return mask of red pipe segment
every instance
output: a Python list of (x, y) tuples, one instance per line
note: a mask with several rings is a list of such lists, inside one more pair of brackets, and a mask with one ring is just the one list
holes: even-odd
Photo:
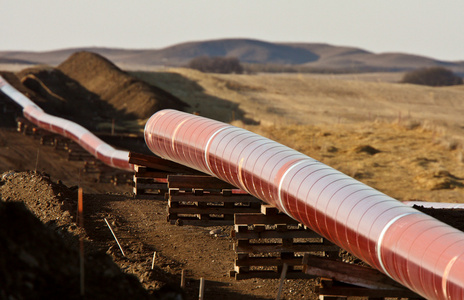
[(464, 233), (414, 209), (346, 175), (294, 150), (248, 131), (227, 124), (197, 116), (172, 110), (164, 110), (156, 113), (148, 121), (145, 127), (145, 140), (151, 151), (162, 157), (215, 176), (244, 190), (281, 210), (400, 283), (428, 299), (464, 299)]
[(134, 171), (134, 166), (129, 163), (129, 152), (115, 149), (100, 139), (83, 127), (75, 123), (68, 120), (50, 115), (46, 113), (38, 106), (8, 83), (4, 78), (0, 76), (0, 90), (11, 99), (23, 108), (23, 113), (24, 117), (37, 126), (51, 132), (64, 136), (73, 140), (98, 159), (110, 166), (116, 168), (130, 171)]

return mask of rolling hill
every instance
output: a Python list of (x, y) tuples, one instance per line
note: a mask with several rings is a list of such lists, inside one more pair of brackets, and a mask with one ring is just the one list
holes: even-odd
[(152, 66), (182, 66), (186, 64), (193, 58), (200, 56), (222, 56), (237, 57), (241, 62), (256, 64), (291, 65), (302, 66), (316, 70), (327, 70), (337, 72), (401, 72), (422, 67), (439, 66), (446, 67), (464, 77), (464, 61), (452, 62), (443, 61), (416, 55), (400, 53), (374, 53), (354, 47), (336, 46), (318, 43), (277, 43), (248, 39), (220, 39), (215, 40), (187, 42), (160, 49), (121, 49), (89, 47), (85, 48), (73, 48), (42, 52), (12, 51), (6, 51), (0, 52), (0, 62), (29, 62), (35, 64), (43, 64), (58, 65), (75, 52), (82, 51), (88, 51), (100, 54), (119, 65), (123, 65), (125, 69), (136, 69), (142, 66), (148, 67)]

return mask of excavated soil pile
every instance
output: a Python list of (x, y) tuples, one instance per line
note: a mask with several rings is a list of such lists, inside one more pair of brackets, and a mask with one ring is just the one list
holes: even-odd
[(419, 205), (415, 205), (414, 208), (422, 212), (431, 216), (436, 219), (453, 227), (461, 231), (464, 231), (464, 226), (463, 209), (441, 209), (429, 208), (425, 208)]
[[(84, 236), (83, 230), (75, 225), (70, 212), (65, 208), (75, 206), (69, 197), (76, 191), (67, 188), (60, 183), (52, 183), (46, 175), (29, 172), (18, 173), (10, 171), (2, 175), (0, 191), (2, 200), (0, 204), (0, 276), (2, 283), (0, 294), (0, 299), (81, 299), (80, 290), (79, 235)], [(109, 256), (103, 252), (86, 245), (85, 264), (85, 297), (89, 299), (150, 299), (151, 295), (143, 288), (135, 276), (128, 275), (122, 272)]]
[(96, 128), (98, 123), (104, 120), (109, 120), (117, 115), (117, 111), (110, 105), (100, 100), (99, 96), (90, 92), (83, 87), (76, 81), (69, 77), (59, 70), (51, 67), (35, 67), (26, 69), (18, 73), (18, 76), (21, 80), (22, 84), (39, 95), (44, 99), (43, 103), (39, 104), (40, 107), (50, 114), (56, 115), (79, 123), (87, 127)]
[[(49, 112), (50, 113), (57, 114), (57, 112), (53, 106), (48, 105), (48, 100), (41, 97), (34, 91), (30, 89), (21, 83), (20, 79), (12, 72), (0, 71), (0, 76), (1, 76), (16, 89), (38, 105), (42, 108), (47, 107)], [(13, 102), (7, 96), (0, 92), (0, 100), (7, 102)]]
[(150, 117), (154, 113), (159, 110), (167, 108), (182, 110), (189, 106), (171, 94), (159, 88), (144, 82), (133, 77), (120, 69), (107, 59), (97, 54), (86, 52), (77, 52), (72, 55), (57, 67), (60, 71), (77, 82), (90, 92), (98, 95), (101, 99), (120, 113), (132, 115), (140, 119), (145, 119)]
[[(32, 91), (33, 96), (32, 100), (38, 103), (46, 112), (72, 120), (90, 129), (97, 130), (102, 123), (108, 123), (116, 119), (116, 126), (120, 122), (146, 119), (159, 110), (169, 108), (180, 110), (184, 110), (188, 105), (169, 93), (155, 86), (150, 85), (131, 76), (100, 55), (88, 52), (79, 52), (72, 55), (57, 68), (40, 66), (26, 69), (18, 73), (18, 76), (25, 87)], [(15, 86), (20, 85), (17, 79), (8, 79)], [(36, 95), (41, 96), (41, 100)]]

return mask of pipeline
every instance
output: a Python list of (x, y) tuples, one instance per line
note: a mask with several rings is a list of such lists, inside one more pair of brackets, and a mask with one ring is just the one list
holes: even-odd
[(398, 282), (428, 299), (464, 299), (464, 233), (410, 207), (314, 159), (271, 140), (237, 127), (201, 117), (173, 110), (162, 110), (153, 115), (146, 124), (144, 135), (149, 149), (157, 155), (217, 177), (244, 190), (279, 209)]
[(117, 150), (100, 139), (83, 127), (71, 121), (50, 115), (46, 113), (38, 106), (8, 83), (4, 78), (0, 76), (0, 90), (7, 96), (23, 108), (23, 113), (24, 117), (37, 126), (46, 130), (60, 135), (69, 138), (77, 143), (87, 151), (107, 165), (116, 168), (129, 171), (133, 171), (133, 165), (129, 163), (129, 152), (120, 150)]

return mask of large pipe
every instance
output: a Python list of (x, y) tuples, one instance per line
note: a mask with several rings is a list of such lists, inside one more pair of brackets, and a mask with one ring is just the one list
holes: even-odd
[(464, 299), (464, 233), (410, 207), (318, 161), (273, 141), (237, 127), (201, 117), (172, 110), (163, 110), (153, 115), (145, 125), (145, 140), (151, 151), (162, 157), (215, 176), (244, 190), (281, 210), (400, 283), (428, 299)]
[(100, 139), (83, 127), (71, 121), (50, 115), (46, 113), (32, 101), (13, 87), (0, 75), (0, 90), (11, 99), (23, 108), (23, 113), (24, 117), (37, 126), (46, 130), (63, 136), (76, 142), (95, 157), (111, 167), (117, 168), (129, 171), (133, 171), (133, 165), (129, 163), (129, 152), (115, 149)]

